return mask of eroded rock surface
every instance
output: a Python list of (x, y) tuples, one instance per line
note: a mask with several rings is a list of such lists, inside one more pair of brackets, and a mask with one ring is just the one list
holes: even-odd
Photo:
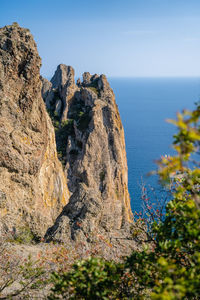
[[(72, 78), (61, 74), (60, 69), (69, 70), (72, 68), (62, 65), (57, 68), (56, 74), (59, 69), (59, 79), (54, 87), (58, 93), (52, 105), (52, 109), (53, 123), (57, 122), (56, 134), (57, 148), (64, 166), (68, 187), (72, 195), (67, 206), (66, 206), (53, 227), (49, 229), (46, 235), (46, 240), (67, 241), (70, 239), (88, 242), (92, 242), (97, 240), (99, 236), (104, 236), (110, 241), (114, 239), (128, 239), (130, 226), (132, 218), (129, 195), (127, 185), (127, 166), (123, 127), (120, 118), (113, 91), (110, 87), (105, 75), (91, 75), (87, 71), (83, 75), (83, 83), (78, 79), (78, 85), (74, 87), (74, 82)], [(67, 112), (65, 122), (63, 122), (63, 112), (59, 117), (56, 113), (55, 104), (57, 100), (61, 98), (63, 110)], [(65, 88), (65, 94), (68, 94), (68, 86), (74, 93), (70, 98), (63, 101), (62, 90), (63, 85)], [(55, 83), (55, 74), (54, 79), (50, 81)], [(72, 70), (71, 75), (75, 74)]]
[(60, 163), (57, 158), (54, 130), (50, 119), (47, 113), (41, 94), (41, 87), (40, 72), (41, 60), (38, 54), (36, 45), (28, 29), (21, 29), (17, 23), (0, 29), (0, 227), (1, 231), (17, 230), (20, 226), (27, 226), (35, 233), (40, 236), (44, 234), (48, 227), (52, 225), (56, 218), (68, 201), (69, 195), (64, 174)]

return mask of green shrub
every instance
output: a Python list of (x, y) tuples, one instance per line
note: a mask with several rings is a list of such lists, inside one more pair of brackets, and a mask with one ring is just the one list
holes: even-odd
[(121, 279), (123, 269), (121, 264), (118, 264), (111, 261), (110, 262), (99, 258), (89, 258), (88, 260), (84, 260), (76, 262), (73, 266), (70, 272), (61, 274), (57, 273), (53, 273), (53, 278), (54, 286), (52, 290), (52, 293), (49, 297), (49, 299), (67, 299), (65, 298), (74, 299), (85, 299), (89, 300), (100, 299), (116, 299), (118, 292), (118, 286)]
[(94, 92), (97, 96), (99, 96), (99, 92), (97, 88), (93, 86), (88, 86), (88, 88)]
[(40, 241), (40, 238), (33, 233), (31, 229), (27, 226), (23, 226), (19, 228), (18, 228), (17, 232), (16, 232), (12, 234), (12, 238), (9, 239), (9, 242), (12, 242), (20, 244), (25, 244), (36, 243)]

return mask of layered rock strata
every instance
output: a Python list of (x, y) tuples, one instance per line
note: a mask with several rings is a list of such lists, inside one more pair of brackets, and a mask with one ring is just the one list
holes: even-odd
[[(48, 95), (54, 93), (50, 104), (50, 114), (56, 127), (56, 132), (57, 148), (64, 167), (68, 187), (72, 195), (67, 206), (66, 206), (53, 227), (49, 229), (46, 235), (46, 240), (66, 241), (70, 238), (76, 240), (91, 242), (103, 235), (110, 239), (114, 237), (121, 237), (128, 234), (129, 226), (132, 220), (129, 195), (127, 185), (127, 166), (125, 145), (124, 138), (124, 132), (114, 94), (110, 87), (105, 75), (91, 75), (87, 71), (83, 75), (83, 81), (78, 80), (77, 86), (74, 82), (74, 71), (71, 67), (63, 65), (59, 65), (49, 85)], [(43, 92), (44, 101), (49, 104), (46, 96)], [(58, 112), (57, 107), (58, 102), (61, 109)], [(63, 122), (63, 114), (65, 117)]]
[(36, 45), (28, 29), (22, 29), (16, 23), (11, 26), (7, 26), (0, 29), (0, 232), (16, 231), (18, 228), (27, 226), (32, 232), (40, 236), (43, 236), (48, 227), (51, 226), (62, 209), (67, 203), (69, 198), (69, 194), (61, 164), (57, 158), (54, 129), (51, 121), (47, 113), (41, 94), (41, 87), (40, 72), (41, 60), (38, 54)]

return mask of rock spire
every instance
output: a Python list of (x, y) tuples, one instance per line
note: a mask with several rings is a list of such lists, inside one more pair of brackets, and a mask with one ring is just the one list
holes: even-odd
[[(53, 85), (49, 92), (54, 92), (54, 96), (51, 104), (51, 113), (53, 121), (57, 120), (59, 123), (56, 133), (58, 152), (60, 143), (64, 148), (61, 155), (67, 180), (68, 187), (72, 195), (68, 203), (52, 228), (48, 230), (46, 236), (47, 240), (67, 241), (69, 238), (90, 241), (105, 233), (110, 237), (128, 229), (132, 219), (132, 215), (130, 205), (130, 200), (127, 185), (127, 166), (124, 136), (124, 132), (114, 94), (109, 84), (105, 75), (92, 75), (88, 72), (83, 73), (83, 81), (78, 80), (78, 85), (74, 85), (74, 71), (70, 66), (59, 65), (55, 74), (51, 82)], [(56, 106), (57, 101), (61, 101), (61, 106), (65, 114), (65, 122), (63, 122), (63, 111), (57, 117)], [(63, 86), (65, 91), (64, 95), (70, 95), (69, 98), (63, 97)], [(44, 100), (46, 101), (45, 94), (43, 94)]]

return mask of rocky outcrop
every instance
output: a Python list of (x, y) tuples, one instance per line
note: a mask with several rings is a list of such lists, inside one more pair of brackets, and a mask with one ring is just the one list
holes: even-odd
[[(57, 158), (54, 130), (41, 96), (41, 87), (40, 72), (41, 60), (38, 54), (36, 45), (28, 29), (22, 29), (16, 23), (11, 26), (7, 26), (0, 29), (0, 231), (17, 230), (18, 227), (27, 226), (37, 235), (42, 236), (50, 225), (51, 226), (62, 209), (68, 202), (69, 194), (61, 164)], [(43, 84), (43, 91), (48, 91), (49, 87), (45, 88)]]
[[(62, 107), (66, 114), (66, 119), (64, 123), (62, 118), (63, 112), (57, 120), (59, 124), (56, 131), (57, 148), (60, 153), (60, 144), (65, 147), (61, 153), (61, 159), (63, 163), (67, 180), (68, 187), (72, 195), (67, 205), (61, 214), (57, 219), (55, 225), (49, 229), (46, 235), (46, 239), (60, 241), (79, 240), (87, 242), (93, 242), (100, 236), (105, 236), (110, 242), (114, 238), (118, 239), (128, 237), (130, 225), (132, 220), (129, 195), (127, 185), (127, 166), (123, 127), (120, 118), (113, 91), (110, 87), (105, 75), (91, 75), (87, 71), (83, 75), (83, 83), (79, 79), (76, 87), (72, 78), (61, 74), (61, 70), (72, 70), (71, 68), (60, 64), (51, 82), (58, 93), (56, 97), (62, 100)], [(63, 85), (65, 88), (65, 95), (71, 94), (70, 98), (63, 100)], [(55, 121), (55, 101), (52, 105), (52, 111), (53, 121)], [(54, 79), (59, 77), (59, 81)], [(74, 74), (73, 70), (69, 73)], [(63, 101), (67, 101), (66, 105)]]
[(32, 232), (40, 236), (45, 235), (45, 241), (56, 241), (70, 243), (81, 241), (87, 246), (103, 240), (102, 249), (106, 249), (105, 244), (121, 251), (135, 246), (131, 238), (130, 231), (132, 220), (129, 195), (127, 185), (127, 166), (123, 127), (120, 118), (113, 91), (110, 87), (105, 75), (92, 75), (86, 71), (83, 75), (83, 79), (75, 83), (73, 67), (63, 65), (59, 65), (51, 81), (42, 78), (39, 73), (41, 62), (34, 40), (28, 29), (22, 29), (16, 24), (0, 29), (0, 231), (18, 230), (18, 228), (27, 226)]

